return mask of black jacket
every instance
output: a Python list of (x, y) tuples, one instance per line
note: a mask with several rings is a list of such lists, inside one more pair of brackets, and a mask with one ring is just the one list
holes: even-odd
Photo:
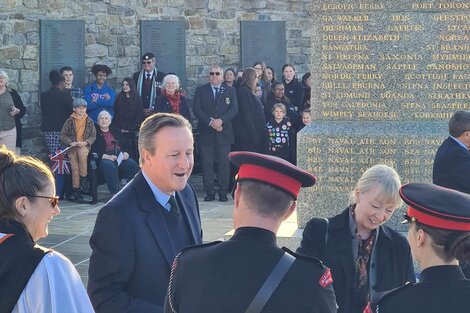
[(238, 113), (234, 120), (235, 138), (235, 145), (237, 150), (257, 152), (262, 152), (264, 147), (265, 139), (265, 133), (264, 131), (266, 123), (263, 110), (263, 106), (260, 99), (245, 85), (241, 85), (236, 88), (237, 97), (239, 105)]
[(304, 89), (302, 83), (297, 80), (298, 79), (294, 77), (294, 79), (288, 83), (286, 83), (283, 78), (283, 82), (285, 89), (285, 96), (286, 96), (291, 100), (292, 104), (296, 107), (298, 112), (301, 112), (305, 109), (303, 104), (304, 94)]
[[(234, 131), (232, 125), (232, 121), (237, 113), (238, 111), (238, 103), (234, 88), (226, 85), (221, 85), (217, 99), (214, 99), (213, 93), (211, 85), (208, 83), (197, 88), (195, 94), (193, 102), (193, 108), (194, 114), (198, 120), (198, 129), (200, 142), (203, 143), (207, 141), (216, 142), (220, 145), (229, 145), (234, 143)], [(222, 119), (223, 123), (223, 129), (220, 133), (209, 126), (211, 118), (217, 119), (218, 118)]]
[(143, 107), (142, 102), (139, 95), (136, 99), (131, 99), (126, 97), (125, 93), (121, 92), (116, 99), (114, 111), (113, 126), (118, 128), (122, 130), (133, 131), (138, 131), (141, 123), (144, 119)]
[[(157, 97), (155, 101), (154, 112), (156, 113), (160, 112), (169, 113), (174, 113), (172, 109), (171, 105), (168, 99), (162, 94), (158, 96)], [(187, 120), (191, 122), (190, 112), (187, 100), (185, 96), (180, 96), (180, 103), (179, 114), (186, 118)]]
[(21, 98), (15, 89), (11, 89), (11, 95), (13, 100), (14, 106), (20, 110), (20, 113), (15, 116), (15, 121), (16, 129), (17, 133), (16, 146), (21, 148), (22, 144), (22, 124), (20, 120), (25, 114), (26, 113), (26, 109), (23, 103)]
[[(174, 313), (170, 308), (170, 302), (177, 313), (243, 313), (283, 254), (283, 250), (277, 247), (275, 234), (267, 230), (253, 227), (238, 228), (230, 240), (220, 243), (215, 243), (185, 248), (172, 265), (174, 269), (170, 281), (169, 294), (165, 302), (165, 312)], [(325, 283), (323, 288), (320, 282), (326, 270), (318, 260), (312, 258), (296, 255), (289, 251), (296, 259), (288, 272), (270, 298), (261, 312), (330, 313), (336, 312), (335, 298), (331, 284)]]
[(60, 132), (65, 122), (69, 117), (72, 112), (73, 107), (72, 104), (73, 100), (71, 95), (68, 91), (60, 89), (56, 87), (52, 87), (45, 92), (41, 94), (41, 106), (42, 114), (41, 131), (46, 132)]
[[(450, 265), (446, 266), (435, 266), (424, 269), (421, 274), (419, 283), (406, 285), (383, 295), (378, 302), (377, 308), (372, 312), (389, 313), (416, 313), (420, 312), (431, 313), (441, 313), (445, 312), (460, 313), (469, 312), (470, 308), (470, 280), (466, 279), (459, 267)], [(372, 305), (373, 309), (376, 306)]]
[[(359, 311), (353, 311), (352, 293), (355, 271), (355, 262), (353, 258), (351, 234), (349, 224), (349, 207), (341, 213), (329, 219), (329, 237), (325, 250), (325, 220), (314, 218), (308, 222), (303, 233), (303, 238), (300, 246), (297, 250), (298, 253), (320, 258), (327, 267), (331, 268), (334, 283), (333, 284), (339, 308), (338, 313), (362, 313), (363, 308)], [(397, 232), (386, 226), (380, 226), (379, 233), (375, 247), (376, 261), (372, 254), (368, 271), (375, 270), (377, 277), (377, 285), (371, 285), (371, 289), (376, 292), (389, 290), (400, 286), (409, 281), (415, 281), (414, 272), (410, 248), (406, 239)], [(369, 279), (373, 275), (369, 274)]]
[(433, 183), (437, 185), (460, 191), (465, 193), (470, 194), (470, 152), (461, 146), (452, 138), (448, 137), (438, 149), (435, 158), (433, 168)]
[[(102, 130), (98, 127), (100, 126), (95, 125), (96, 127), (96, 139), (92, 146), (91, 147), (91, 151), (97, 153), (100, 161), (104, 153), (105, 155), (106, 153), (106, 143), (104, 139)], [(130, 151), (128, 146), (127, 145), (127, 140), (125, 140), (120, 130), (116, 128), (110, 126), (109, 130), (113, 136), (116, 142), (116, 145), (120, 148), (122, 152), (128, 152)]]

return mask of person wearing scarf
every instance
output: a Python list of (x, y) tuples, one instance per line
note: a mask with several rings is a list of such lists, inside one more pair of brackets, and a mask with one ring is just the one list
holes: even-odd
[(362, 313), (369, 301), (380, 292), (396, 288), (408, 282), (415, 282), (415, 277), (410, 247), (406, 239), (400, 234), (384, 224), (391, 218), (396, 208), (402, 206), (399, 191), (401, 184), (400, 179), (395, 170), (385, 165), (375, 165), (364, 172), (350, 196), (351, 205), (338, 215), (327, 219), (313, 218), (306, 225), (300, 247), (297, 249), (297, 253), (319, 258), (331, 271), (336, 298), (339, 308), (337, 313)]
[(189, 108), (185, 94), (181, 91), (179, 78), (175, 75), (169, 74), (164, 77), (162, 85), (162, 94), (156, 98), (155, 103), (154, 113), (162, 112), (167, 113), (174, 113), (179, 114), (186, 118), (189, 121), (191, 121), (190, 112)]

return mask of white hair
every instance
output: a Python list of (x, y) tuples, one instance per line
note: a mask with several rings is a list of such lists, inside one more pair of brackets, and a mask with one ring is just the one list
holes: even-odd
[(110, 113), (108, 111), (104, 110), (102, 110), (98, 115), (97, 119), (98, 118), (99, 120), (101, 116), (106, 115), (107, 115), (110, 120), (111, 121), (112, 121), (112, 117)]
[(180, 88), (180, 82), (179, 77), (173, 74), (169, 74), (164, 77), (161, 88), (164, 89), (165, 89), (168, 82), (171, 79), (175, 80), (176, 84), (176, 89), (179, 90)]
[(6, 84), (7, 86), (9, 82), (9, 78), (8, 75), (6, 71), (2, 69), (0, 69), (0, 76), (3, 76), (6, 80)]

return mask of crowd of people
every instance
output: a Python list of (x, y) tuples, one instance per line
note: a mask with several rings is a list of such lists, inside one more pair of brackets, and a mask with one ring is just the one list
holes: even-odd
[[(73, 265), (61, 254), (37, 245), (36, 241), (48, 235), (48, 223), (61, 212), (58, 205), (61, 194), (56, 182), (61, 177), (38, 159), (16, 155), (16, 118), (22, 115), (16, 91), (9, 88), (7, 73), (0, 71), (1, 146), (0, 157), (0, 312), (238, 312), (336, 312), (345, 313), (398, 312), (465, 312), (470, 306), (470, 280), (466, 279), (462, 266), (470, 260), (470, 197), (460, 185), (449, 186), (457, 175), (441, 175), (447, 150), (455, 151), (454, 165), (470, 163), (470, 112), (455, 112), (449, 124), (450, 135), (438, 152), (434, 172), (437, 185), (417, 183), (403, 185), (396, 170), (386, 165), (375, 165), (365, 171), (352, 189), (349, 200), (341, 214), (327, 218), (311, 217), (305, 228), (300, 245), (295, 252), (277, 247), (276, 234), (282, 222), (292, 214), (301, 188), (315, 185), (316, 177), (295, 165), (296, 132), (312, 121), (308, 93), (309, 73), (298, 82), (293, 65), (283, 66), (282, 81), (276, 81), (274, 70), (261, 62), (237, 72), (214, 65), (208, 67), (208, 82), (196, 88), (192, 111), (198, 120), (197, 139), (201, 158), (205, 201), (227, 201), (227, 194), (232, 188), (234, 200), (233, 217), (235, 232), (229, 241), (203, 244), (203, 231), (196, 193), (188, 181), (193, 169), (195, 148), (191, 112), (177, 75), (158, 72), (154, 55), (147, 53), (142, 56), (142, 70), (122, 81), (122, 91), (117, 96), (106, 80), (112, 69), (105, 65), (94, 65), (92, 71), (97, 80), (81, 90), (73, 86), (73, 71), (69, 66), (50, 73), (51, 88), (41, 95), (42, 128), (52, 160), (67, 153), (71, 166), (71, 198), (79, 200), (87, 182), (87, 158), (90, 151), (98, 154), (98, 166), (113, 197), (99, 212), (90, 241), (89, 281), (86, 292)], [(409, 226), (408, 239), (386, 225), (403, 200), (407, 205), (405, 221)], [(420, 264), (422, 271), (417, 284), (412, 260)]]

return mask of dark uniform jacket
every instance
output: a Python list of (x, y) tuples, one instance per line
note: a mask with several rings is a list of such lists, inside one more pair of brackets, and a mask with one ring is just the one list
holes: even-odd
[(23, 290), (26, 286), (31, 276), (46, 253), (51, 251), (38, 245), (36, 245), (23, 224), (15, 220), (9, 219), (0, 219), (0, 313), (11, 313), (17, 302)]
[[(194, 96), (193, 105), (194, 114), (198, 119), (198, 129), (200, 142), (215, 142), (220, 145), (229, 145), (234, 143), (234, 133), (232, 125), (232, 121), (238, 111), (238, 103), (234, 88), (226, 85), (221, 85), (217, 99), (214, 99), (213, 90), (210, 84), (208, 83), (197, 88)], [(209, 126), (212, 118), (216, 119), (220, 118), (223, 122), (223, 130), (219, 132)]]
[[(250, 227), (238, 228), (233, 237), (228, 241), (187, 248), (177, 257), (173, 265), (174, 271), (170, 281), (169, 292), (165, 304), (165, 312), (173, 313), (172, 308), (179, 313), (243, 313), (285, 251), (276, 246), (275, 234), (265, 229)], [(310, 312), (325, 313), (336, 312), (336, 305), (335, 298), (331, 284), (320, 285), (320, 279), (328, 270), (316, 259), (295, 255), (296, 259), (291, 267), (261, 312), (277, 313), (296, 312), (294, 313)]]
[(448, 137), (438, 149), (435, 157), (433, 169), (433, 183), (437, 185), (460, 191), (465, 193), (470, 194), (470, 152), (466, 149), (458, 144), (453, 138)]
[(470, 312), (470, 280), (465, 279), (461, 269), (457, 266), (433, 266), (422, 271), (419, 284), (409, 284), (385, 294), (378, 300), (377, 309), (372, 303), (372, 312), (389, 313), (454, 313), (465, 313)]
[[(297, 250), (298, 253), (319, 258), (327, 267), (331, 268), (334, 289), (339, 307), (338, 313), (361, 313), (366, 304), (360, 309), (352, 310), (353, 304), (353, 289), (355, 270), (355, 261), (353, 257), (353, 242), (349, 224), (349, 207), (341, 213), (329, 219), (329, 237), (325, 250), (325, 220), (314, 218), (308, 222), (303, 233), (303, 238), (300, 246)], [(376, 292), (389, 290), (400, 286), (409, 281), (415, 281), (413, 266), (410, 248), (406, 238), (385, 225), (379, 227), (378, 237), (369, 262), (369, 276), (371, 291), (371, 296)], [(375, 277), (376, 282), (372, 283)]]

